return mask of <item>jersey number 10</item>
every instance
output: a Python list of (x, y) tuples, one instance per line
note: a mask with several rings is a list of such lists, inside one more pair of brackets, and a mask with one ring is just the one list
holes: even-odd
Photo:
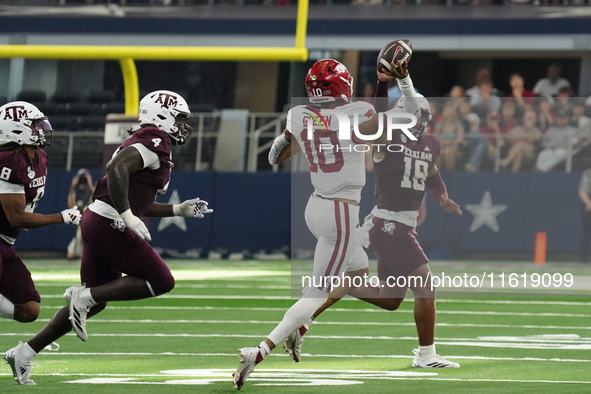
[[(324, 173), (331, 173), (338, 172), (344, 167), (344, 159), (338, 138), (337, 133), (327, 130), (315, 129), (313, 132), (313, 140), (308, 137), (308, 129), (304, 129), (301, 133), (301, 138), (303, 142), (308, 160), (310, 164), (310, 172), (318, 172), (318, 167)], [(325, 151), (331, 152), (334, 156), (334, 162), (329, 164), (326, 163)], [(327, 139), (330, 141), (325, 143), (321, 142), (321, 138)], [(331, 149), (324, 149), (329, 147)]]

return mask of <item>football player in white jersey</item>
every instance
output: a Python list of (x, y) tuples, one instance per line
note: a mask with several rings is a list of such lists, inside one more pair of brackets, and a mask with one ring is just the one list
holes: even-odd
[[(286, 130), (274, 142), (269, 154), (269, 160), (272, 165), (282, 162), (300, 151), (304, 152), (308, 159), (314, 192), (307, 204), (305, 214), (306, 223), (318, 241), (315, 249), (313, 275), (309, 286), (303, 290), (301, 298), (286, 313), (283, 319), (278, 325), (258, 347), (246, 347), (239, 350), (239, 365), (234, 375), (234, 385), (239, 391), (257, 364), (290, 334), (309, 320), (314, 312), (326, 301), (331, 290), (331, 278), (339, 276), (346, 271), (367, 268), (367, 256), (358, 244), (359, 204), (362, 189), (365, 183), (365, 141), (355, 135), (354, 129), (361, 135), (374, 135), (379, 128), (379, 119), (372, 104), (365, 102), (351, 102), (353, 79), (346, 67), (337, 61), (329, 59), (319, 61), (312, 66), (304, 80), (311, 105), (294, 107), (288, 113)], [(353, 261), (363, 266), (353, 268), (349, 265)]]
[[(416, 94), (408, 70), (408, 60), (398, 62), (396, 68), (392, 62), (392, 72), (378, 72), (378, 83), (376, 91), (376, 99), (387, 96), (388, 81), (395, 76), (403, 95), (393, 110), (414, 114), (419, 121), (411, 130), (418, 141), (409, 141), (401, 134), (393, 134), (391, 143), (405, 148), (403, 152), (375, 152), (373, 161), (376, 178), (376, 195), (378, 203), (364, 225), (373, 249), (378, 254), (378, 270), (379, 286), (365, 285), (354, 288), (349, 281), (333, 291), (326, 302), (309, 321), (289, 335), (283, 346), (294, 360), (299, 363), (304, 336), (315, 317), (347, 294), (390, 311), (397, 310), (405, 297), (409, 287), (415, 297), (414, 315), (418, 333), (419, 345), (412, 363), (412, 367), (441, 368), (458, 368), (459, 364), (438, 355), (435, 350), (434, 340), (436, 311), (435, 304), (435, 292), (430, 286), (430, 272), (427, 258), (418, 241), (415, 229), (420, 206), (426, 190), (445, 211), (461, 215), (461, 209), (453, 200), (449, 199), (446, 187), (434, 163), (440, 154), (441, 144), (433, 135), (424, 135), (427, 123), (431, 116), (428, 101), (420, 95)], [(416, 280), (413, 285), (399, 287), (387, 284), (389, 279), (410, 277), (424, 278), (418, 286)], [(369, 275), (369, 268), (353, 272), (350, 268), (346, 275), (352, 277)], [(383, 103), (379, 99), (375, 108), (381, 112)], [(428, 151), (429, 153), (420, 157), (416, 154)], [(411, 168), (415, 168), (411, 178)]]

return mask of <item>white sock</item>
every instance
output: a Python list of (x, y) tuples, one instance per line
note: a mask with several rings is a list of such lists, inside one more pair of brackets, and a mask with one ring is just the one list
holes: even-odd
[(24, 358), (28, 360), (32, 360), (38, 353), (33, 350), (29, 345), (28, 343), (25, 343), (22, 348), (23, 352), (22, 353)]
[(432, 345), (426, 346), (419, 346), (419, 356), (424, 357), (430, 356), (436, 354), (435, 347), (435, 346), (433, 343)]
[(0, 295), (0, 317), (3, 317), (12, 320), (14, 320), (14, 304), (4, 297), (5, 296)]
[(267, 336), (276, 346), (288, 337), (292, 333), (310, 320), (310, 318), (316, 310), (324, 304), (328, 297), (328, 293), (312, 288), (308, 288), (310, 294), (308, 294), (296, 302), (286, 313), (283, 319), (273, 331)]
[(259, 346), (260, 350), (261, 357), (263, 357), (263, 358), (271, 352), (271, 350), (268, 344), (264, 339)]
[(89, 307), (93, 307), (93, 306), (97, 305), (97, 303), (93, 298), (90, 291), (92, 289), (88, 288), (84, 288), (80, 293), (79, 300), (85, 305)]

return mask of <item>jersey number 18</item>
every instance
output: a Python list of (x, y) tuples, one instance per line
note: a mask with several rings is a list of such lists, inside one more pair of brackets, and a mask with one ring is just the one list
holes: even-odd
[(403, 177), (401, 183), (401, 188), (411, 188), (418, 191), (425, 191), (425, 181), (428, 175), (428, 169), (429, 163), (421, 160), (414, 160), (414, 173), (411, 177), (413, 159), (410, 157), (404, 157), (405, 169)]

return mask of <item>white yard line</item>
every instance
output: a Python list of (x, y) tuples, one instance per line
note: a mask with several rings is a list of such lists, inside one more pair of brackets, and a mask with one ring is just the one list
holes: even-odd
[[(440, 303), (459, 303), (482, 304), (502, 304), (525, 305), (556, 305), (579, 306), (591, 306), (591, 302), (563, 301), (526, 301), (504, 300), (490, 300), (484, 299), (480, 300), (459, 298), (457, 299), (436, 299)], [(286, 296), (238, 295), (195, 295), (191, 294), (187, 295), (168, 294), (157, 297), (163, 299), (205, 299), (252, 300), (288, 300), (297, 301), (298, 297)], [(51, 294), (43, 294), (40, 298), (55, 299), (59, 298), (63, 299), (63, 295)], [(354, 301), (358, 302), (359, 300), (347, 296), (340, 301)], [(411, 297), (406, 301), (412, 301)]]
[[(38, 354), (48, 357), (53, 356), (188, 356), (211, 357), (236, 357), (237, 353), (192, 353), (164, 352), (160, 353), (154, 352), (60, 352), (42, 352)], [(591, 360), (579, 359), (545, 358), (541, 358), (527, 357), (523, 358), (511, 357), (495, 357), (473, 356), (458, 356), (446, 355), (446, 358), (451, 359), (478, 360), (503, 361), (517, 361), (564, 362), (591, 363)], [(414, 355), (353, 355), (331, 354), (302, 354), (302, 357), (311, 358), (353, 358), (368, 359), (372, 358), (379, 359), (412, 359)], [(287, 354), (279, 353), (272, 354), (268, 356), (279, 357), (289, 357)]]
[[(108, 310), (195, 310), (218, 311), (272, 311), (285, 312), (287, 308), (267, 307), (230, 307), (208, 306), (116, 306), (109, 305)], [(572, 317), (591, 318), (591, 314), (550, 313), (513, 312), (479, 311), (466, 311), (438, 310), (437, 314), (464, 315), (484, 315), (507, 316), (530, 316), (553, 317)], [(366, 313), (391, 313), (393, 312), (381, 309), (329, 308), (328, 312)], [(415, 313), (410, 309), (399, 309), (394, 313)], [(41, 306), (41, 309), (59, 309), (64, 306)]]
[[(441, 344), (447, 344), (447, 341), (463, 341), (470, 342), (479, 340), (483, 341), (503, 343), (508, 342), (540, 343), (549, 344), (591, 344), (591, 338), (583, 338), (576, 335), (574, 337), (569, 335), (535, 335), (531, 336), (524, 336), (518, 337), (514, 336), (480, 337), (476, 338), (434, 337)], [(265, 336), (265, 333), (257, 334), (199, 334), (179, 333), (175, 334), (167, 333), (93, 333), (92, 337), (165, 337), (176, 338), (180, 337), (185, 338), (260, 338)], [(416, 341), (416, 336), (372, 336), (362, 335), (358, 336), (338, 335), (318, 335), (308, 334), (305, 338), (314, 339), (335, 339), (342, 340), (346, 339), (363, 340), (409, 340)], [(0, 333), (0, 336), (34, 336), (36, 333)], [(69, 333), (70, 336), (75, 336), (75, 333)]]
[[(276, 325), (279, 321), (245, 320), (208, 320), (190, 319), (168, 320), (144, 319), (91, 319), (91, 323), (116, 323), (135, 324), (139, 323), (144, 324), (235, 324), (271, 324)], [(522, 325), (500, 324), (453, 323), (437, 323), (437, 327), (465, 327), (488, 328), (512, 328), (535, 329), (549, 329), (572, 330), (591, 330), (591, 326), (565, 326), (543, 325)], [(318, 325), (333, 325), (356, 326), (415, 326), (414, 322), (342, 322), (320, 321), (313, 324)], [(38, 322), (47, 322), (51, 319), (37, 319)], [(7, 321), (8, 324), (15, 321)]]

